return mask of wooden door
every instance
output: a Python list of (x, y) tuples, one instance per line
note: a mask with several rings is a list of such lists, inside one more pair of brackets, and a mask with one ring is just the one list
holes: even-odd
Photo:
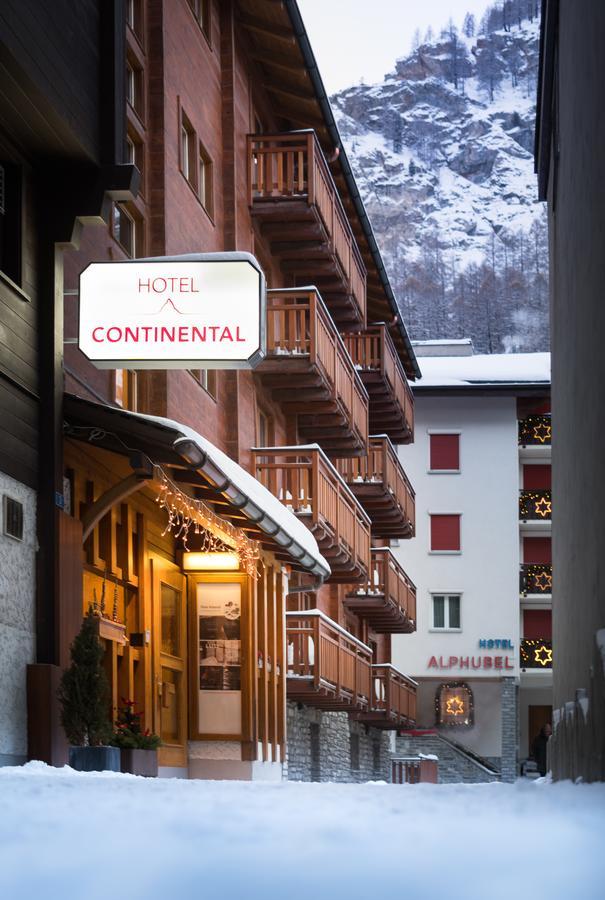
[(162, 743), (159, 753), (159, 764), (163, 766), (187, 766), (187, 636), (185, 579), (178, 567), (158, 557), (153, 557), (150, 562), (152, 569), (153, 637), (154, 683), (154, 731), (160, 735)]
[(528, 726), (528, 739), (529, 737), (528, 748), (529, 754), (531, 754), (531, 750), (534, 739), (539, 733), (542, 727), (546, 724), (552, 724), (552, 706), (548, 705), (528, 705), (528, 712), (529, 719)]

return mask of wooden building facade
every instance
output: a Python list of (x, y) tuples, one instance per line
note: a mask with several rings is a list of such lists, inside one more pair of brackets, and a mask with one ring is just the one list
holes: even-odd
[[(32, 484), (38, 492), (39, 561), (36, 662), (29, 669), (29, 755), (58, 763), (65, 757), (53, 694), (73, 636), (89, 603), (97, 610), (115, 711), (124, 698), (137, 702), (147, 727), (161, 735), (160, 771), (194, 777), (280, 776), (287, 751), (286, 703), (348, 715), (355, 723), (390, 730), (415, 721), (415, 685), (390, 665), (390, 635), (415, 629), (415, 589), (387, 545), (414, 535), (414, 494), (393, 445), (413, 439), (413, 401), (408, 382), (420, 373), (337, 131), (296, 3), (290, 0), (116, 0), (108, 4), (85, 3), (80, 15), (84, 47), (95, 41), (95, 56), (72, 60), (85, 71), (63, 88), (42, 73), (46, 149), (57, 121), (67, 136), (56, 140), (54, 169), (29, 135), (14, 135), (15, 144), (30, 153), (42, 215), (54, 217), (46, 231), (35, 217), (26, 225), (32, 241), (43, 235), (41, 289), (39, 356), (32, 361), (32, 418)], [(77, 349), (78, 277), (89, 262), (241, 250), (255, 255), (267, 277), (267, 356), (255, 370), (101, 371)], [(191, 553), (205, 553), (207, 532), (236, 552), (234, 567), (220, 572)], [(172, 528), (167, 494), (180, 507), (195, 507), (200, 534)], [(13, 20), (22, 29), (41, 3), (14, 7)], [(60, 191), (66, 182), (74, 202), (64, 203)], [(60, 64), (69, 66), (73, 57), (64, 47)], [(36, 53), (23, 34), (22, 53)], [(30, 457), (18, 451), (13, 454), (22, 466)]]

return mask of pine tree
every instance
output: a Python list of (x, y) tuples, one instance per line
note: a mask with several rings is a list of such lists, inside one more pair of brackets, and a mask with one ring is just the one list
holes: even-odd
[(112, 731), (109, 719), (109, 688), (103, 666), (104, 651), (98, 636), (98, 618), (90, 607), (79, 631), (70, 648), (71, 663), (68, 669), (64, 672), (59, 689), (59, 699), (61, 707), (61, 722), (69, 742), (75, 746), (98, 746), (108, 742)]
[(421, 33), (419, 28), (416, 28), (413, 36), (412, 43), (412, 50), (415, 51), (420, 47), (421, 43)]
[(468, 38), (472, 38), (475, 34), (476, 26), (475, 16), (471, 13), (467, 12), (464, 19), (463, 26), (463, 31), (464, 35)]
[(393, 153), (401, 153), (403, 145), (403, 128), (401, 116), (396, 112), (394, 110), (393, 114), (391, 132), (392, 136), (393, 148)]

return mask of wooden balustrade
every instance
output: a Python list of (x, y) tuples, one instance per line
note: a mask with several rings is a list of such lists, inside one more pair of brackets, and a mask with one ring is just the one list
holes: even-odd
[(298, 414), (299, 433), (303, 441), (316, 442), (329, 454), (348, 455), (365, 450), (368, 436), (368, 394), (339, 333), (319, 293), (313, 288), (269, 290), (267, 312), (267, 356), (257, 370), (287, 414)]
[(286, 612), (286, 621), (288, 698), (327, 710), (368, 709), (372, 687), (371, 680), (371, 649), (317, 609), (301, 612)]
[(370, 519), (332, 464), (319, 447), (255, 448), (253, 452), (256, 478), (283, 503), (305, 522), (314, 535), (323, 554), (330, 563), (333, 581), (367, 581), (370, 564)]
[(363, 332), (345, 334), (343, 338), (371, 399), (370, 410), (370, 431), (375, 434), (384, 433), (397, 443), (409, 442), (413, 439), (414, 421), (414, 402), (404, 369), (386, 325), (378, 324), (370, 327)]
[(345, 598), (345, 604), (349, 609), (365, 619), (376, 633), (410, 633), (416, 630), (416, 587), (409, 578), (389, 548), (372, 548), (371, 553), (372, 561), (369, 577), (366, 584), (354, 586)]
[(416, 719), (416, 683), (393, 666), (388, 664), (373, 664), (371, 673), (372, 687), (370, 702), (368, 709), (356, 715), (357, 719), (377, 727), (396, 729), (400, 727), (414, 727)]
[(248, 201), (253, 215), (261, 221), (263, 230), (271, 242), (273, 254), (281, 257), (283, 268), (310, 283), (327, 285), (323, 295), (340, 324), (366, 324), (366, 270), (336, 186), (314, 131), (304, 130), (280, 134), (247, 135), (248, 173)]
[(367, 456), (336, 460), (336, 467), (369, 514), (372, 522), (372, 530), (375, 535), (386, 538), (405, 538), (413, 536), (415, 529), (415, 493), (404, 471), (397, 454), (389, 438), (385, 436), (370, 436)]

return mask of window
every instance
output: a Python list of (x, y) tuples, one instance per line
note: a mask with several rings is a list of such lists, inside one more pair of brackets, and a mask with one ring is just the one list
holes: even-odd
[(534, 465), (523, 465), (523, 488), (526, 490), (551, 490), (551, 466), (548, 464), (536, 464)]
[(216, 370), (200, 369), (196, 370), (190, 370), (191, 374), (206, 391), (215, 399), (217, 395), (217, 374)]
[(143, 178), (144, 172), (144, 149), (143, 144), (134, 137), (129, 134), (126, 139), (126, 162), (130, 164), (135, 165)]
[(430, 447), (430, 472), (458, 472), (460, 468), (459, 445), (460, 434), (442, 434), (432, 433), (429, 435)]
[(431, 552), (460, 552), (461, 547), (460, 534), (460, 514), (430, 514), (430, 544)]
[(113, 373), (113, 398), (115, 403), (122, 408), (136, 411), (137, 407), (137, 372), (121, 369), (116, 369)]
[(213, 213), (213, 168), (211, 159), (200, 141), (199, 148), (198, 192), (199, 198), (208, 215), (212, 217)]
[(196, 186), (196, 171), (195, 132), (190, 122), (183, 112), (181, 118), (180, 149), (180, 165), (182, 173), (186, 179), (195, 190)]
[(141, 119), (144, 117), (143, 86), (143, 72), (141, 68), (137, 66), (135, 62), (128, 59), (126, 65), (126, 97), (129, 104)]
[(472, 726), (474, 721), (474, 707), (472, 691), (466, 683), (450, 683), (440, 685), (435, 696), (436, 720), (437, 725), (446, 726)]
[(115, 239), (129, 256), (135, 257), (137, 252), (136, 227), (135, 221), (123, 204), (115, 203), (113, 211), (113, 218), (112, 225), (113, 235)]
[(187, 0), (189, 6), (197, 22), (208, 41), (210, 41), (210, 0)]
[(257, 447), (269, 447), (274, 445), (274, 431), (272, 418), (262, 409), (258, 407), (257, 418)]
[(3, 534), (10, 537), (18, 541), (23, 541), (24, 514), (23, 504), (19, 501), (5, 494), (3, 500)]
[(523, 560), (524, 564), (541, 564), (550, 565), (552, 561), (551, 537), (524, 537), (523, 542)]
[(523, 635), (524, 639), (543, 640), (550, 641), (552, 638), (552, 614), (550, 609), (543, 610), (525, 609), (523, 612)]
[(127, 0), (126, 9), (127, 24), (137, 37), (140, 40), (142, 40), (143, 30), (143, 21), (142, 0)]
[(21, 286), (21, 173), (19, 167), (3, 161), (0, 165), (0, 270), (17, 285)]
[(446, 630), (461, 630), (460, 599), (460, 595), (438, 594), (432, 594), (433, 616), (433, 629)]

